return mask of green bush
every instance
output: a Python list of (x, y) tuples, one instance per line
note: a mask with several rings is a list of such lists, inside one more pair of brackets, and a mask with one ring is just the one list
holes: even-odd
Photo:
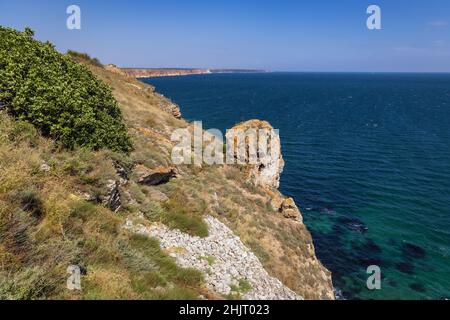
[(92, 58), (86, 53), (80, 53), (75, 51), (69, 50), (67, 53), (67, 55), (71, 57), (74, 60), (78, 62), (90, 63), (91, 64), (95, 66), (101, 67), (103, 66), (100, 61), (96, 58)]
[(121, 111), (108, 86), (99, 80), (84, 66), (72, 60), (70, 56), (58, 53), (52, 44), (39, 42), (33, 39), (34, 33), (29, 28), (22, 32), (0, 26), (0, 104), (4, 105), (13, 117), (31, 123), (45, 136), (52, 137), (65, 147), (71, 149), (80, 146), (84, 146), (93, 149), (108, 148), (115, 151), (126, 152), (130, 151), (131, 145), (122, 117)]
[(179, 199), (174, 198), (164, 203), (163, 207), (165, 210), (160, 218), (162, 223), (166, 225), (171, 228), (178, 229), (183, 232), (187, 233), (193, 236), (198, 236), (203, 238), (209, 236), (208, 227), (204, 221), (203, 221), (201, 213), (194, 211), (192, 207), (186, 208), (185, 203), (179, 201)]

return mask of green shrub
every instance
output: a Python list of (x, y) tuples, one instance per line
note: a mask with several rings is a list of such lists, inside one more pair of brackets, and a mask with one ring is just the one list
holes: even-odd
[(18, 143), (27, 142), (30, 146), (35, 147), (38, 142), (38, 133), (35, 127), (31, 124), (27, 122), (21, 121), (16, 121), (12, 127), (9, 133), (9, 139), (14, 142), (18, 144)]
[(60, 279), (44, 268), (40, 267), (29, 267), (31, 268), (26, 268), (22, 271), (12, 275), (0, 272), (0, 299), (5, 300), (25, 300), (42, 299), (58, 290), (62, 279)]
[[(128, 266), (137, 271), (144, 272), (154, 271), (152, 270), (148, 270), (149, 266), (156, 269), (163, 278), (162, 279), (173, 282), (178, 285), (183, 286), (197, 287), (201, 286), (204, 281), (203, 275), (200, 271), (190, 268), (183, 268), (178, 266), (173, 258), (165, 254), (161, 249), (159, 243), (156, 239), (148, 238), (143, 236), (135, 235), (130, 238), (131, 250), (129, 248), (127, 254), (130, 255), (130, 251), (134, 253), (126, 259)], [(148, 259), (144, 269), (142, 269), (143, 264), (141, 263), (142, 259)], [(138, 251), (141, 254), (137, 254)]]
[(58, 53), (52, 44), (39, 42), (33, 39), (34, 34), (29, 28), (22, 32), (0, 26), (0, 103), (6, 106), (8, 113), (18, 119), (31, 123), (45, 136), (52, 137), (65, 147), (70, 149), (80, 146), (84, 146), (93, 149), (108, 148), (115, 151), (126, 152), (131, 151), (131, 142), (122, 118), (121, 111), (108, 86), (99, 80), (84, 66), (72, 60), (69, 56)]
[(190, 211), (181, 203), (173, 199), (172, 199), (164, 203), (163, 207), (166, 211), (164, 213), (161, 217), (161, 222), (168, 226), (168, 227), (178, 229), (183, 232), (187, 233), (194, 236), (204, 237), (208, 237), (208, 228), (201, 216), (196, 212)]
[(80, 53), (75, 51), (69, 50), (67, 53), (67, 55), (77, 62), (84, 62), (89, 63), (95, 66), (101, 67), (103, 66), (101, 62), (96, 58), (92, 58), (86, 53)]

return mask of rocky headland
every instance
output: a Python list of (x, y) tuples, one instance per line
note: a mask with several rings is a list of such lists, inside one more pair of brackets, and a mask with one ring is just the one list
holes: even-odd
[[(34, 111), (52, 107), (54, 118), (46, 118), (53, 131), (40, 130), (32, 116), (28, 122), (17, 119), (9, 103), (0, 102), (0, 299), (334, 299), (331, 274), (316, 257), (312, 238), (302, 220), (302, 214), (294, 200), (281, 194), (278, 189), (284, 165), (279, 137), (272, 138), (272, 148), (279, 152), (277, 157), (261, 157), (259, 163), (244, 163), (229, 165), (174, 165), (170, 157), (175, 144), (171, 139), (172, 133), (179, 128), (188, 129), (193, 125), (183, 119), (180, 108), (150, 86), (135, 79), (140, 74), (132, 74), (113, 65), (104, 66), (85, 54), (72, 53), (66, 56), (56, 52), (52, 46), (35, 41), (31, 30), (20, 32), (2, 29), (1, 60), (12, 70), (24, 67), (28, 61), (36, 61), (29, 68), (40, 68), (41, 72), (20, 73), (20, 77), (10, 71), (2, 73), (12, 86), (3, 88), (12, 92), (5, 99), (32, 88), (21, 77), (26, 76), (46, 84), (44, 96), (39, 90), (24, 96), (35, 107)], [(81, 269), (81, 290), (71, 291), (67, 286), (67, 267)], [(273, 130), (267, 121), (251, 120), (235, 126), (236, 131), (251, 128)], [(68, 109), (60, 117), (58, 111), (71, 103), (80, 108), (84, 118)], [(64, 83), (71, 83), (77, 99), (72, 95), (65, 95)], [(48, 76), (44, 82), (40, 78), (43, 70)], [(66, 135), (51, 135), (59, 129)], [(70, 77), (58, 70), (72, 71)], [(75, 119), (61, 123), (62, 118)], [(27, 103), (22, 111), (29, 112)], [(105, 105), (110, 108), (100, 112)]]
[(164, 77), (184, 76), (189, 75), (211, 74), (216, 73), (246, 73), (265, 72), (261, 70), (241, 69), (211, 69), (189, 68), (119, 68), (113, 64), (106, 66), (109, 69), (134, 78), (141, 78)]

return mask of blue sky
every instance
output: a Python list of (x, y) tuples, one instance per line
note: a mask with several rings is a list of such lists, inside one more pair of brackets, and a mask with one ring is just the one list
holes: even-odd
[[(141, 67), (253, 68), (286, 71), (391, 71), (450, 72), (450, 0), (341, 0), (291, 0), (258, 1), (254, 0), (212, 0), (208, 1), (168, 0), (131, 0), (127, 1), (103, 0), (15, 0), (0, 2), (0, 25), (22, 29), (27, 25), (35, 30), (37, 39), (52, 41), (61, 52), (70, 49), (86, 52), (97, 57), (104, 63), (114, 63), (120, 66)], [(71, 31), (66, 28), (66, 7), (72, 4), (80, 5), (82, 13), (82, 30)], [(380, 5), (382, 12), (382, 30), (369, 31), (366, 26), (366, 9), (371, 4)]]

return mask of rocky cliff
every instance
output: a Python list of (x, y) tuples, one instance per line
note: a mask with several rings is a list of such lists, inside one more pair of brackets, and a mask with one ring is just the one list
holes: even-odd
[(124, 72), (131, 77), (138, 78), (161, 77), (181, 76), (185, 75), (204, 74), (208, 74), (212, 72), (208, 69), (157, 69), (135, 68), (122, 68), (123, 72)]
[[(183, 198), (183, 206), (202, 206), (202, 214), (210, 234), (204, 239), (186, 230), (178, 230), (169, 224), (155, 225), (142, 220), (142, 215), (129, 216), (125, 228), (158, 238), (165, 249), (184, 267), (193, 267), (206, 273), (207, 287), (219, 295), (229, 295), (242, 279), (249, 282), (251, 288), (243, 296), (248, 298), (321, 299), (334, 299), (330, 272), (316, 258), (311, 237), (302, 221), (301, 213), (293, 199), (283, 196), (278, 190), (281, 173), (284, 167), (279, 137), (275, 134), (272, 146), (278, 149), (278, 158), (260, 157), (260, 163), (224, 166), (180, 166), (176, 169), (178, 174), (167, 184), (152, 187), (152, 193), (159, 193), (151, 200), (158, 202), (175, 197), (177, 192), (187, 195)], [(171, 102), (149, 89), (147, 85), (124, 77), (109, 78), (109, 74), (99, 70), (93, 70), (112, 86), (119, 102), (124, 106), (125, 114), (134, 130), (144, 135), (138, 138), (159, 146), (161, 160), (169, 168), (171, 164), (169, 157), (173, 145), (169, 138), (173, 129), (191, 126), (182, 119), (178, 120), (169, 117), (173, 114), (160, 106)], [(237, 125), (234, 129), (245, 130), (251, 128), (274, 130), (267, 121), (251, 120)], [(142, 172), (142, 166), (150, 168), (157, 166), (151, 159), (146, 159), (138, 170)], [(144, 119), (154, 118), (157, 114), (159, 119), (149, 122)], [(133, 94), (124, 90), (135, 89)]]
[(210, 69), (188, 68), (123, 68), (119, 69), (114, 65), (109, 65), (105, 67), (107, 67), (110, 71), (127, 75), (133, 78), (140, 78), (163, 77), (181, 76), (190, 75), (206, 74), (217, 73), (255, 73), (266, 72), (262, 70), (240, 69)]
[[(173, 165), (171, 155), (174, 144), (170, 138), (174, 130), (192, 126), (181, 117), (180, 108), (149, 86), (136, 80), (125, 71), (113, 66), (104, 67), (90, 63), (85, 64), (98, 79), (110, 86), (122, 112), (133, 146), (129, 155), (106, 150), (62, 149), (51, 139), (42, 137), (31, 125), (11, 119), (4, 111), (0, 111), (0, 299), (230, 299), (334, 299), (330, 272), (317, 259), (311, 237), (301, 218), (301, 213), (293, 199), (284, 197), (277, 189), (284, 164), (281, 152), (279, 157), (253, 164), (203, 166)], [(81, 291), (69, 291), (66, 285), (68, 267), (76, 265), (82, 272)], [(237, 126), (272, 129), (267, 122), (254, 120)], [(275, 137), (274, 146), (280, 148), (279, 140)]]

